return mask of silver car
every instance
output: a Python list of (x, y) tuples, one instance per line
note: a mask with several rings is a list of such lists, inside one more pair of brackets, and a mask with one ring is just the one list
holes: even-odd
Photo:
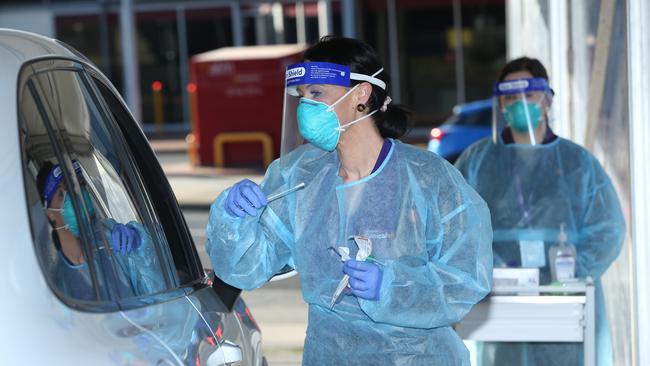
[(145, 137), (115, 89), (96, 67), (75, 50), (55, 40), (20, 31), (0, 29), (0, 109), (2, 116), (0, 139), (0, 193), (3, 208), (0, 212), (1, 253), (0, 280), (0, 365), (263, 365), (261, 333), (239, 293), (202, 268), (195, 246), (170, 186)]

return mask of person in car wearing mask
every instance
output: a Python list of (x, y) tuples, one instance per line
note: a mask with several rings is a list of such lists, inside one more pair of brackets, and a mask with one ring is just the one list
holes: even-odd
[[(124, 224), (118, 223), (111, 218), (99, 219), (95, 211), (95, 206), (83, 176), (81, 165), (76, 161), (72, 162), (80, 185), (83, 201), (79, 208), (83, 213), (78, 215), (73, 206), (71, 196), (67, 191), (61, 167), (46, 161), (40, 169), (37, 178), (37, 182), (48, 220), (52, 228), (52, 239), (57, 249), (57, 258), (53, 273), (55, 283), (66, 295), (76, 299), (89, 300), (106, 300), (112, 298), (112, 293), (120, 297), (130, 297), (153, 293), (163, 290), (164, 283), (160, 273), (157, 257), (153, 251), (151, 238), (142, 225), (134, 221)], [(82, 248), (80, 223), (78, 219), (81, 215), (93, 231), (88, 234), (93, 244), (86, 247), (93, 255), (94, 263), (100, 275), (97, 288), (93, 285), (87, 258)]]
[[(487, 203), (491, 211), (495, 267), (535, 267), (540, 269), (540, 283), (545, 286), (551, 282), (550, 247), (566, 234), (569, 243), (575, 245), (577, 255), (574, 264), (575, 276), (582, 278), (594, 278), (596, 290), (596, 309), (597, 365), (612, 365), (612, 350), (600, 277), (619, 254), (624, 239), (625, 223), (616, 192), (608, 176), (596, 158), (583, 148), (554, 134), (549, 123), (549, 112), (554, 96), (546, 70), (539, 60), (523, 57), (508, 62), (499, 73), (494, 91), (493, 135), (470, 146), (456, 162), (456, 166)], [(575, 343), (513, 343), (504, 342), (479, 344), (479, 360), (481, 365), (579, 365), (583, 363), (582, 345)]]

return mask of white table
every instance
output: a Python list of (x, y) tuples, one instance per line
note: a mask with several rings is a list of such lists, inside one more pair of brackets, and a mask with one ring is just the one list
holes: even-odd
[[(462, 339), (480, 341), (503, 342), (582, 342), (584, 349), (584, 366), (595, 366), (595, 299), (593, 281), (583, 282), (577, 282), (563, 288), (547, 286), (527, 287), (504, 287), (494, 288), (491, 294), (473, 308), (470, 312), (455, 328)], [(541, 295), (515, 295), (522, 292), (537, 292)]]

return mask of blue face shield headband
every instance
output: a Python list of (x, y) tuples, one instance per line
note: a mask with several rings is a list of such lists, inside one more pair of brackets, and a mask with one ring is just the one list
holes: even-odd
[(378, 74), (384, 69), (382, 68), (373, 76), (351, 72), (348, 66), (325, 62), (306, 62), (289, 65), (286, 72), (286, 86), (288, 95), (299, 96), (296, 86), (310, 84), (321, 84), (336, 85), (350, 88), (351, 80), (360, 81), (366, 81), (383, 89), (387, 88), (385, 82), (375, 77)]
[(497, 83), (494, 88), (493, 93), (494, 96), (498, 96), (518, 94), (530, 92), (551, 92), (547, 79), (541, 78), (530, 78), (528, 79), (524, 79), (510, 80)]
[[(50, 205), (55, 193), (57, 190), (63, 179), (62, 171), (60, 165), (56, 164), (53, 168), (48, 175), (46, 179), (45, 185), (43, 190), (43, 194), (45, 201), (46, 207), (47, 209)], [(80, 163), (75, 160), (72, 162), (76, 175), (82, 175), (82, 171)]]

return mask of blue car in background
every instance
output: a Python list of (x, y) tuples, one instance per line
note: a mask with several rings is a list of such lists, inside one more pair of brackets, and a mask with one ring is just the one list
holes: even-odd
[(491, 134), (492, 110), (492, 99), (486, 99), (454, 106), (453, 113), (441, 126), (432, 129), (430, 133), (428, 145), (428, 150), (433, 152), (443, 157), (453, 163), (467, 147), (478, 140)]

